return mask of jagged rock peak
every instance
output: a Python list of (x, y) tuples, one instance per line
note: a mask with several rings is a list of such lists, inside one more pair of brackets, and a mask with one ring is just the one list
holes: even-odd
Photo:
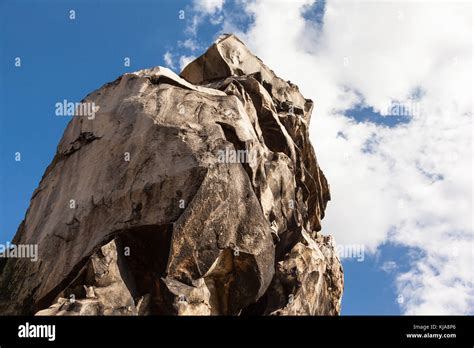
[(221, 36), (202, 56), (188, 64), (179, 77), (167, 68), (158, 67), (125, 74), (88, 95), (82, 102), (96, 105), (94, 117), (73, 117), (62, 137), (55, 156), (34, 193), (26, 215), (13, 240), (14, 244), (37, 244), (39, 253), (37, 263), (26, 259), (2, 259), (0, 265), (0, 314), (76, 315), (157, 315), (161, 314), (238, 315), (339, 315), (343, 284), (343, 273), (332, 238), (321, 234), (321, 221), (330, 196), (328, 183), (318, 164), (309, 138), (308, 129), (313, 102), (303, 97), (296, 86), (278, 77), (234, 35)]
[(282, 104), (291, 104), (298, 112), (302, 112), (305, 120), (308, 124), (313, 106), (313, 102), (309, 99), (305, 99), (299, 91), (297, 86), (280, 78), (262, 62), (259, 58), (252, 54), (242, 41), (233, 34), (224, 34), (219, 37), (213, 45), (201, 56), (186, 66), (181, 73), (180, 76), (192, 83), (201, 85), (206, 84), (215, 80), (223, 79), (232, 76), (238, 76), (253, 75), (264, 87), (270, 87), (269, 92), (279, 107)]

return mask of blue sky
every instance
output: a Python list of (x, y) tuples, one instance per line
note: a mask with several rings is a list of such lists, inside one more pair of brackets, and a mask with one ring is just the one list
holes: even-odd
[[(0, 50), (1, 68), (0, 91), (0, 195), (0, 242), (10, 241), (24, 216), (31, 196), (47, 166), (52, 160), (68, 119), (54, 116), (54, 103), (64, 100), (79, 101), (89, 93), (126, 72), (166, 64), (164, 57), (166, 52), (171, 54), (175, 71), (179, 72), (179, 57), (197, 56), (205, 50), (220, 32), (233, 29), (244, 38), (262, 59), (282, 77), (298, 84), (308, 73), (301, 75), (292, 67), (294, 59), (278, 60), (281, 50), (276, 53), (258, 38), (267, 24), (262, 18), (262, 8), (270, 12), (272, 8), (248, 7), (245, 11), (233, 1), (217, 8), (197, 9), (190, 1), (113, 1), (49, 1), (0, 1), (0, 23), (3, 35)], [(403, 312), (396, 298), (405, 291), (397, 277), (414, 271), (424, 254), (412, 252), (424, 244), (402, 242), (403, 226), (422, 226), (416, 217), (411, 220), (398, 218), (391, 196), (384, 200), (385, 194), (399, 187), (377, 187), (379, 191), (360, 192), (379, 200), (383, 222), (368, 218), (360, 224), (361, 233), (355, 230), (350, 216), (340, 216), (349, 211), (347, 204), (357, 205), (348, 191), (346, 196), (338, 194), (337, 187), (344, 187), (351, 180), (356, 183), (357, 166), (367, 162), (370, 168), (376, 159), (390, 164), (393, 175), (398, 177), (396, 160), (387, 161), (392, 153), (381, 153), (384, 143), (391, 137), (388, 129), (393, 128), (400, 140), (410, 137), (411, 119), (406, 117), (382, 117), (377, 110), (380, 85), (374, 82), (368, 87), (356, 77), (344, 81), (344, 91), (348, 89), (345, 112), (326, 118), (324, 101), (331, 100), (325, 93), (334, 81), (322, 73), (333, 68), (316, 71), (313, 80), (322, 79), (316, 88), (302, 81), (303, 94), (317, 101), (312, 127), (318, 127), (315, 133), (316, 150), (328, 179), (336, 190), (328, 207), (328, 222), (323, 221), (323, 232), (336, 234), (336, 241), (366, 244), (368, 248), (363, 263), (353, 259), (343, 259), (346, 280), (341, 314), (399, 314)], [(329, 40), (330, 34), (324, 34), (325, 26), (335, 25), (325, 15), (327, 4), (323, 1), (302, 8), (297, 19), (307, 26), (312, 24), (314, 43), (303, 48), (300, 57), (310, 53), (318, 62), (324, 49), (334, 43), (322, 45), (321, 40)], [(295, 52), (309, 37), (297, 40), (292, 36), (293, 21), (287, 31), (277, 32), (278, 40), (289, 45), (296, 41)], [(403, 172), (399, 177), (408, 178), (418, 171), (433, 172), (443, 178), (443, 171), (425, 165), (421, 158), (413, 172)], [(364, 176), (375, 183), (388, 173), (380, 166)], [(347, 151), (353, 160), (349, 168), (344, 167), (345, 160), (327, 158)], [(403, 89), (408, 98), (424, 79), (418, 79)], [(402, 99), (404, 94), (394, 89), (386, 93), (394, 100)], [(181, 45), (186, 40), (191, 40), (196, 47), (191, 48)], [(21, 67), (15, 67), (15, 57), (21, 57)], [(125, 57), (130, 57), (131, 67), (124, 66)], [(15, 161), (15, 152), (21, 152), (21, 161)], [(180, 10), (185, 10), (185, 20), (179, 19)], [(353, 172), (353, 178), (341, 175), (347, 171)], [(70, 10), (74, 10), (76, 19), (69, 19)], [(372, 239), (363, 239), (364, 228)], [(371, 76), (370, 70), (366, 70), (365, 78)], [(412, 196), (406, 202), (417, 201)]]

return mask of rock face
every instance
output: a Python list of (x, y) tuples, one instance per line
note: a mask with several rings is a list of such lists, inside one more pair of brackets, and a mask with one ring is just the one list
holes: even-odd
[(0, 314), (76, 315), (335, 315), (339, 314), (343, 285), (343, 273), (332, 239), (319, 234), (326, 205), (330, 197), (328, 184), (319, 166), (309, 140), (308, 129), (313, 103), (301, 95), (297, 86), (278, 77), (256, 57), (234, 35), (223, 35), (200, 57), (188, 65), (179, 76), (162, 66), (126, 74), (87, 96), (82, 102), (100, 106), (94, 118), (74, 117), (67, 127), (54, 158), (33, 195), (29, 209), (13, 240), (14, 244), (38, 244), (38, 262), (25, 259), (3, 259), (0, 265)]

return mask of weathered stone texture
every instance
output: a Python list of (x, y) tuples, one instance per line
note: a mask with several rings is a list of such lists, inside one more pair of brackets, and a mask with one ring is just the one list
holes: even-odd
[(149, 314), (214, 315), (276, 314), (283, 315), (339, 315), (343, 284), (342, 268), (331, 239), (320, 234), (322, 218), (330, 196), (328, 183), (317, 162), (307, 131), (314, 102), (301, 96), (297, 86), (278, 77), (231, 34), (219, 38), (204, 55), (188, 65), (179, 76), (165, 68), (159, 67), (128, 73), (88, 95), (84, 101), (100, 106), (94, 119), (74, 117), (65, 130), (54, 158), (33, 195), (30, 206), (13, 242), (17, 244), (39, 244), (39, 262), (13, 258), (0, 264), (0, 314), (75, 315), (145, 315)]

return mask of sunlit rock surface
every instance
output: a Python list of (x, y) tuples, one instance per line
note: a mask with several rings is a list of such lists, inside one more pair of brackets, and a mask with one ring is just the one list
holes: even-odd
[(126, 74), (88, 95), (82, 102), (96, 105), (96, 117), (73, 117), (60, 141), (56, 155), (33, 194), (28, 211), (13, 241), (17, 244), (38, 244), (39, 260), (11, 259), (0, 261), (0, 314), (74, 315), (339, 315), (343, 284), (343, 273), (332, 238), (320, 235), (322, 217), (330, 196), (328, 183), (317, 162), (307, 131), (314, 102), (301, 96), (297, 86), (278, 77), (256, 57), (233, 34), (219, 37), (206, 53), (188, 65), (179, 76), (165, 68), (159, 67)]

